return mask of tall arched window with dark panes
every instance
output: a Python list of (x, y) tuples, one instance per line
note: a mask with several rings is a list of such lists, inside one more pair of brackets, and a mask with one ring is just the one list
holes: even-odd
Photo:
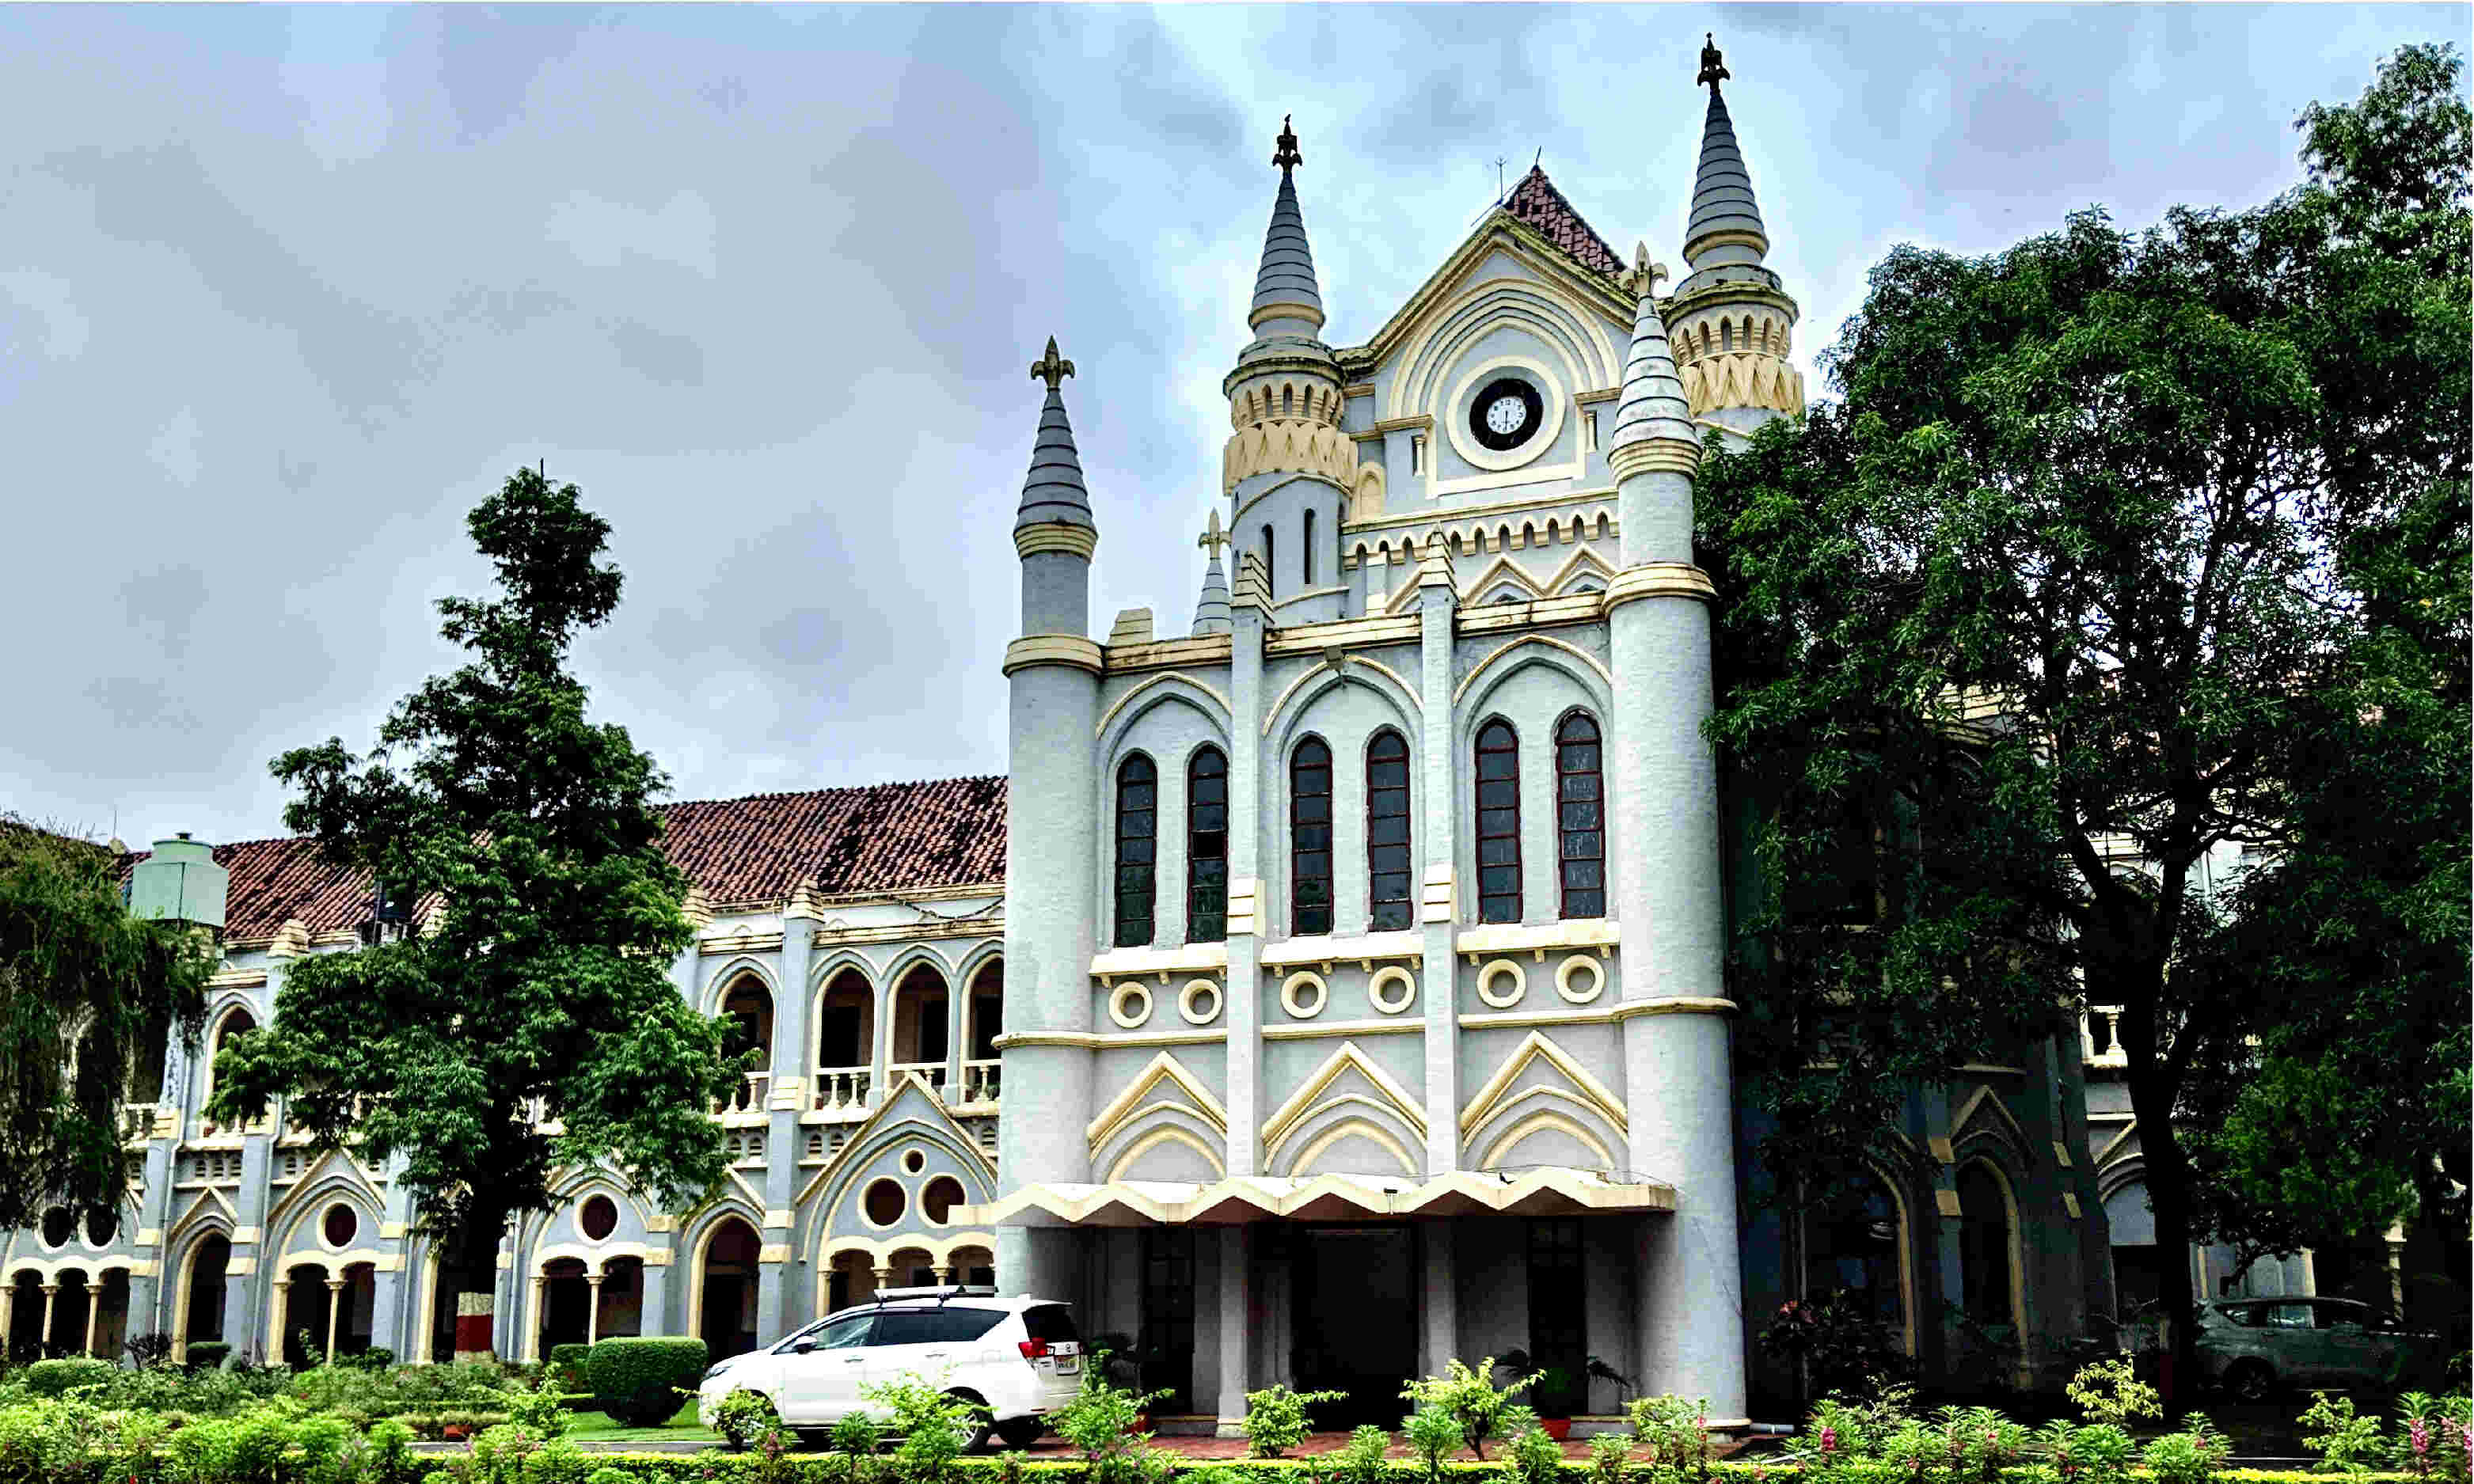
[(1596, 722), (1584, 712), (1573, 712), (1560, 722), (1557, 732), (1557, 790), (1560, 915), (1564, 919), (1605, 917), (1605, 810), (1601, 735)]
[(1129, 755), (1118, 769), (1115, 871), (1115, 946), (1147, 946), (1153, 939), (1157, 788), (1156, 769), (1148, 755)]
[(1275, 534), (1273, 525), (1267, 522), (1262, 527), (1264, 575), (1268, 593), (1276, 591)]
[(1298, 936), (1329, 934), (1332, 930), (1333, 915), (1333, 779), (1330, 749), (1322, 739), (1309, 737), (1293, 752), (1290, 773), (1291, 871), (1292, 933)]
[(1316, 513), (1309, 508), (1302, 515), (1301, 550), (1301, 586), (1311, 587), (1316, 580), (1315, 532)]
[(1221, 942), (1226, 937), (1227, 767), (1225, 755), (1215, 747), (1200, 748), (1189, 763), (1187, 788), (1187, 941), (1192, 942)]
[(1369, 745), (1366, 760), (1370, 930), (1404, 930), (1412, 925), (1412, 865), (1408, 747), (1399, 733), (1388, 729), (1377, 733)]
[(1510, 724), (1498, 718), (1489, 721), (1479, 731), (1475, 747), (1477, 826), (1476, 832), (1480, 922), (1488, 923), (1517, 923), (1522, 916), (1520, 864), (1517, 737)]
[(1985, 1162), (1977, 1160), (1961, 1168), (1954, 1184), (1961, 1213), (1959, 1236), (1962, 1304), (1966, 1316), (1979, 1328), (2013, 1326), (2012, 1238), (2007, 1193), (2001, 1180)]

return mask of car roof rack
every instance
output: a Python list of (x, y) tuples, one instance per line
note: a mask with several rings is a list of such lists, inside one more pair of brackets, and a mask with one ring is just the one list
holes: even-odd
[(994, 1285), (945, 1284), (882, 1288), (876, 1290), (871, 1303), (880, 1308), (889, 1300), (913, 1300), (934, 1298), (939, 1307), (954, 1297), (996, 1297), (997, 1291)]

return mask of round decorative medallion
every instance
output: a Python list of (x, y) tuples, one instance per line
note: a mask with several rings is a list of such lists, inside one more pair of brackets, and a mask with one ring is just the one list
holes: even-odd
[(1584, 1004), (1596, 1000), (1604, 990), (1606, 978), (1603, 969), (1595, 957), (1588, 954), (1575, 954), (1564, 959), (1557, 968), (1555, 981), (1558, 993), (1569, 1003)]
[(1397, 965), (1392, 965), (1376, 970), (1369, 982), (1369, 994), (1373, 1007), (1383, 1014), (1396, 1015), (1406, 1011), (1414, 1004), (1417, 987), (1415, 978), (1408, 969)]
[(1543, 419), (1544, 400), (1536, 387), (1520, 377), (1503, 376), (1490, 381), (1478, 394), (1467, 410), (1470, 432), (1483, 447), (1495, 452), (1507, 452), (1529, 441)]
[(1483, 1002), (1494, 1009), (1508, 1009), (1519, 1003), (1525, 993), (1525, 971), (1516, 961), (1507, 958), (1490, 961), (1478, 971), (1476, 992)]
[(1223, 996), (1219, 986), (1210, 979), (1197, 978), (1184, 985), (1179, 993), (1178, 1008), (1181, 1017), (1191, 1024), (1203, 1025), (1218, 1017), (1223, 1007)]
[(1290, 975), (1281, 986), (1280, 996), (1284, 1008), (1291, 1017), (1301, 1019), (1312, 1018), (1320, 1015), (1327, 1000), (1328, 993), (1325, 981), (1318, 974), (1304, 969)]
[(1149, 988), (1138, 981), (1128, 981), (1117, 986), (1108, 998), (1108, 1012), (1112, 1020), (1121, 1028), (1133, 1029), (1145, 1024), (1152, 1014), (1153, 1004)]

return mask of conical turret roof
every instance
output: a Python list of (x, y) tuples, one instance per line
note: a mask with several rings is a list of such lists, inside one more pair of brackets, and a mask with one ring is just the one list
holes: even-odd
[(1229, 591), (1218, 553), (1215, 549), (1210, 557), (1198, 602), (1191, 633), (1198, 635), (1231, 632), (1232, 624)]
[(1065, 524), (1095, 528), (1079, 455), (1061, 395), (1061, 379), (1074, 373), (1073, 363), (1058, 357), (1055, 339), (1049, 339), (1044, 359), (1032, 366), (1031, 374), (1048, 384), (1015, 528), (1043, 524)]
[(1267, 231), (1249, 318), (1273, 305), (1301, 306), (1311, 311), (1310, 324), (1318, 330), (1323, 321), (1323, 311), (1310, 248), (1293, 179), (1293, 170), (1303, 159), (1297, 148), (1297, 138), (1285, 120), (1273, 162), (1280, 168), (1280, 180)]
[(1757, 261), (1767, 246), (1766, 230), (1753, 190), (1751, 180), (1717, 77), (1705, 65), (1705, 74), (1710, 92), (1684, 250), (1687, 261), (1698, 267), (1707, 237), (1721, 232), (1747, 232), (1759, 238), (1761, 245), (1750, 260)]
[(1638, 296), (1624, 381), (1609, 449), (1659, 440), (1681, 440), (1698, 444), (1701, 439), (1691, 419), (1689, 403), (1674, 361), (1668, 336), (1653, 293), (1653, 277), (1645, 246), (1638, 250), (1635, 280)]

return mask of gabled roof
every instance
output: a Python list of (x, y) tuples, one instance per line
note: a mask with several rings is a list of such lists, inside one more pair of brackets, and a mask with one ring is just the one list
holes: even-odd
[(1621, 276), (1625, 266), (1613, 250), (1593, 230), (1538, 165), (1533, 167), (1501, 203), (1500, 208), (1536, 228), (1563, 253), (1584, 269), (1612, 277)]
[[(1005, 870), (1007, 778), (982, 776), (663, 804), (668, 856), (714, 905), (782, 902), (803, 884), (819, 896), (851, 896), (983, 885), (1000, 891)], [(309, 838), (280, 838), (232, 843), (215, 848), (212, 856), (230, 874), (225, 933), (229, 942), (273, 939), (288, 920), (299, 919), (312, 936), (353, 929), (369, 915), (373, 890), (368, 873), (339, 869), (322, 861)], [(124, 869), (144, 858), (143, 852), (125, 856)]]

